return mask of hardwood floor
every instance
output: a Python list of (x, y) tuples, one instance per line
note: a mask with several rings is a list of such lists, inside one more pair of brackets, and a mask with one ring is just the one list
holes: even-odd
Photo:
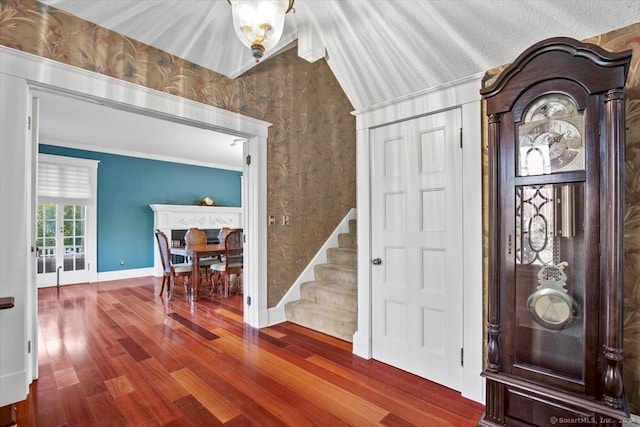
[(242, 297), (233, 295), (227, 301), (218, 297), (187, 303), (180, 285), (171, 303), (157, 296), (160, 286), (160, 279), (148, 278), (39, 289), (39, 379), (33, 383), (27, 400), (16, 405), (18, 426), (219, 426), (373, 426), (475, 426), (484, 406), (463, 398), (456, 392), (376, 361), (359, 358), (351, 353), (351, 344), (289, 323), (258, 330), (244, 325), (242, 315)]

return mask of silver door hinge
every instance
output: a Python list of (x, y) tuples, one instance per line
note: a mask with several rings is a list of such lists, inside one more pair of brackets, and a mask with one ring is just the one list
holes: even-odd
[(465, 349), (461, 348), (460, 353), (460, 365), (463, 366), (464, 366), (464, 350)]
[(246, 304), (247, 306), (251, 306), (251, 296), (247, 296), (246, 300)]
[(28, 354), (32, 353), (31, 352), (31, 340), (29, 340), (28, 343)]
[(246, 164), (249, 165), (251, 164), (251, 155), (247, 155), (246, 158)]
[(29, 115), (28, 120), (28, 130), (31, 130), (31, 118)]
[(460, 148), (464, 147), (463, 146), (463, 130), (464, 129), (460, 128), (460, 133), (459, 131), (460, 139)]

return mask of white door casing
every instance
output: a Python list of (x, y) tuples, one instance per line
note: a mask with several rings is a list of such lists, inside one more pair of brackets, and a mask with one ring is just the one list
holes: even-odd
[(462, 308), (462, 212), (461, 174), (462, 152), (460, 141), (461, 117), (459, 108), (385, 126), (371, 130), (371, 192), (372, 256), (381, 260), (381, 264), (372, 267), (372, 354), (374, 358), (457, 390), (461, 388)]
[[(28, 143), (27, 159), (28, 165), (26, 172), (28, 181), (27, 188), (32, 188), (28, 204), (27, 212), (28, 219), (27, 223), (28, 227), (27, 245), (34, 241), (36, 232), (36, 225), (34, 213), (37, 205), (37, 192), (35, 189), (37, 186), (37, 172), (39, 125), (39, 99), (35, 97), (31, 96), (31, 105), (28, 110), (31, 111), (31, 127), (30, 144)], [(27, 339), (30, 344), (30, 352), (27, 364), (28, 374), (29, 381), (36, 380), (39, 374), (38, 359), (38, 327), (37, 316), (29, 315), (32, 312), (37, 313), (38, 302), (36, 286), (26, 286), (27, 296), (27, 300), (30, 308), (27, 309)], [(34, 256), (27, 257), (28, 283), (36, 283), (35, 253)], [(29, 248), (32, 252), (36, 250)]]

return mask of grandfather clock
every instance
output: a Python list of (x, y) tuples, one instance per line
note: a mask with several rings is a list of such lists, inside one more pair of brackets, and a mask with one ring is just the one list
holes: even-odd
[(486, 380), (486, 409), (479, 426), (620, 425), (628, 415), (622, 375), (623, 223), (624, 114), (623, 91), (632, 52), (610, 53), (597, 46), (566, 38), (553, 38), (535, 44), (518, 57), (491, 86), (481, 90), (488, 116), (489, 170), (489, 248), (487, 362), (483, 375)]

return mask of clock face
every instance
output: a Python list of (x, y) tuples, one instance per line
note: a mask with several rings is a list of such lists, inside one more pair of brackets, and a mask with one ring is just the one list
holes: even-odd
[(546, 174), (578, 170), (584, 170), (583, 112), (579, 112), (571, 99), (564, 95), (555, 94), (542, 97), (532, 103), (527, 110), (521, 123), (518, 127), (518, 170), (520, 176)]

